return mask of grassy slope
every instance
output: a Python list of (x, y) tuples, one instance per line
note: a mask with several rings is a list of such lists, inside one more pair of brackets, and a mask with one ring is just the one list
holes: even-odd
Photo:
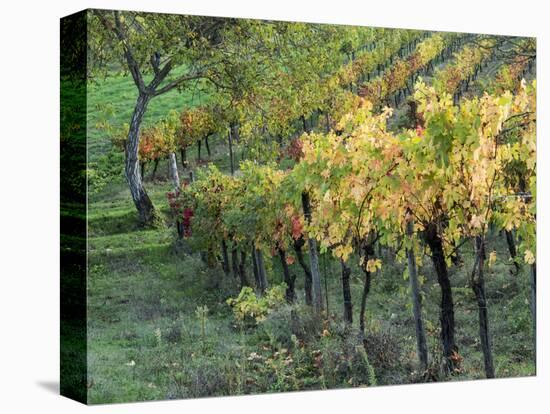
[[(131, 77), (123, 75), (117, 75), (89, 84), (88, 91), (88, 113), (89, 155), (91, 161), (95, 161), (97, 157), (105, 153), (110, 147), (110, 141), (100, 129), (96, 128), (98, 121), (108, 120), (113, 127), (119, 127), (124, 123), (129, 123), (137, 96), (137, 89)], [(142, 124), (146, 126), (164, 117), (172, 109), (180, 111), (186, 107), (201, 104), (206, 98), (205, 92), (200, 92), (198, 87), (194, 93), (180, 93), (173, 91), (159, 96), (150, 101)]]
[[(89, 281), (89, 395), (91, 403), (101, 403), (316, 388), (366, 383), (359, 376), (342, 380), (335, 375), (341, 367), (339, 357), (332, 354), (343, 345), (336, 335), (312, 340), (311, 346), (292, 350), (294, 361), (287, 366), (279, 360), (280, 347), (259, 331), (241, 333), (232, 326), (233, 318), (224, 299), (237, 293), (236, 281), (226, 278), (220, 268), (208, 269), (196, 254), (190, 255), (175, 247), (173, 228), (143, 231), (136, 227), (134, 208), (124, 181), (114, 181), (91, 198), (89, 209), (90, 264)], [(373, 351), (368, 354), (380, 383), (410, 383), (415, 357), (414, 327), (407, 292), (408, 283), (403, 277), (403, 264), (387, 265), (374, 279), (368, 303), (368, 328)], [(487, 288), (497, 377), (532, 375), (534, 371), (528, 300), (527, 273), (515, 278), (509, 275), (505, 247), (501, 237), (496, 237), (488, 247), (497, 250), (499, 261), (487, 273)], [(483, 378), (483, 366), (478, 337), (477, 311), (473, 295), (466, 282), (466, 272), (471, 266), (471, 247), (464, 248), (465, 267), (451, 270), (456, 305), (457, 341), (464, 359), (464, 372), (452, 379)], [(93, 126), (100, 115), (94, 109), (110, 104), (114, 109), (112, 122), (128, 122), (136, 90), (128, 78), (111, 78), (91, 89), (89, 97), (90, 119), (90, 152), (93, 157), (109, 150), (109, 141)], [(439, 290), (427, 258), (419, 273), (425, 276), (425, 315), (431, 353), (438, 345), (437, 335)], [(338, 264), (322, 258), (322, 270), (325, 260), (330, 312), (336, 314), (328, 330), (337, 333), (342, 306)], [(152, 100), (146, 119), (147, 123), (193, 100), (191, 96), (181, 96), (177, 92)], [(159, 181), (145, 183), (155, 204), (166, 212), (165, 193), (170, 187), (166, 178), (166, 165), (159, 166)], [(352, 278), (354, 317), (357, 322), (362, 282), (360, 271), (354, 267)], [(204, 341), (195, 311), (201, 304), (209, 307)], [(282, 277), (277, 262), (267, 260), (270, 283), (278, 283)], [(319, 373), (311, 356), (317, 350), (324, 355), (328, 367)], [(217, 145), (214, 157), (221, 167), (228, 169), (224, 145)], [(298, 277), (298, 296), (302, 298), (302, 272), (295, 264), (290, 267)], [(260, 354), (263, 362), (247, 359), (252, 351)], [(329, 357), (338, 362), (332, 369), (328, 364)]]

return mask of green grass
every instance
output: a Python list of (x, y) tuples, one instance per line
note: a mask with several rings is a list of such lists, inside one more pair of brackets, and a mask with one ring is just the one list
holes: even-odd
[[(137, 88), (130, 76), (121, 74), (112, 76), (88, 83), (87, 106), (88, 139), (89, 161), (97, 161), (98, 157), (105, 154), (110, 148), (110, 139), (102, 129), (97, 127), (99, 122), (107, 121), (115, 128), (130, 122), (137, 96)], [(150, 125), (165, 117), (170, 110), (180, 111), (186, 108), (202, 104), (208, 100), (208, 94), (204, 90), (204, 85), (192, 83), (182, 94), (177, 89), (151, 99), (143, 120), (143, 126)], [(174, 70), (174, 76), (184, 69)]]
[[(220, 267), (209, 267), (186, 246), (175, 243), (175, 230), (171, 227), (165, 194), (170, 188), (165, 162), (160, 163), (156, 181), (151, 180), (151, 166), (146, 175), (145, 186), (157, 208), (166, 219), (166, 226), (145, 230), (138, 227), (136, 213), (119, 165), (119, 173), (110, 177), (102, 188), (89, 196), (88, 363), (88, 394), (90, 403), (103, 403), (360, 386), (372, 384), (369, 366), (355, 350), (362, 275), (357, 266), (352, 267), (352, 295), (354, 307), (354, 330), (347, 332), (342, 322), (343, 305), (339, 264), (324, 255), (321, 259), (324, 292), (328, 292), (327, 336), (314, 335), (297, 344), (292, 342), (290, 335), (308, 324), (308, 311), (300, 304), (293, 309), (283, 308), (257, 329), (243, 330), (237, 328), (226, 299), (238, 295), (237, 280), (224, 274)], [(379, 385), (417, 382), (414, 326), (408, 291), (408, 281), (403, 278), (404, 264), (397, 262), (390, 251), (383, 251), (383, 268), (374, 278), (367, 306), (368, 357)], [(498, 262), (487, 271), (487, 290), (493, 347), (497, 377), (534, 375), (535, 371), (528, 300), (528, 274), (510, 275), (503, 238), (493, 234), (487, 250), (497, 250)], [(463, 359), (462, 372), (449, 379), (456, 380), (484, 378), (483, 361), (479, 341), (476, 303), (467, 282), (467, 273), (472, 265), (472, 247), (468, 245), (462, 250), (464, 265), (451, 270), (459, 351)], [(136, 95), (135, 87), (129, 77), (114, 77), (89, 88), (89, 149), (91, 162), (98, 162), (111, 152), (109, 138), (94, 126), (109, 111), (109, 121), (119, 125), (129, 120)], [(425, 259), (418, 272), (423, 276), (424, 312), (431, 360), (441, 354), (438, 337), (440, 292), (429, 259)], [(197, 103), (199, 98), (174, 92), (152, 100), (144, 123), (154, 122), (170, 110)], [(212, 140), (212, 159), (224, 172), (229, 169), (225, 144), (219, 137)], [(266, 258), (270, 284), (281, 283), (282, 274), (278, 260)], [(210, 309), (205, 323), (206, 337), (201, 336), (201, 322), (195, 313), (197, 307), (205, 305)], [(303, 272), (294, 263), (290, 269), (297, 277), (297, 296), (303, 302)], [(194, 150), (188, 152), (192, 168), (196, 167)]]

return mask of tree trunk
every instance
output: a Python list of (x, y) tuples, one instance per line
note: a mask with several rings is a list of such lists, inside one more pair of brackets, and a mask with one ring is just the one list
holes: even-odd
[(444, 356), (446, 360), (448, 370), (452, 372), (456, 365), (456, 359), (454, 354), (458, 352), (455, 339), (454, 304), (453, 304), (451, 284), (449, 278), (447, 265), (445, 259), (443, 247), (441, 239), (437, 233), (437, 226), (433, 223), (427, 226), (425, 233), (426, 242), (430, 248), (432, 255), (432, 260), (437, 276), (441, 291), (440, 317), (441, 329), (441, 336)]
[(208, 140), (209, 136), (207, 134), (204, 139), (205, 145), (207, 152), (208, 157), (210, 158), (211, 156), (211, 150), (209, 145), (209, 141)]
[(301, 115), (302, 124), (303, 128), (303, 130), (305, 133), (309, 133), (309, 130), (307, 124), (306, 119), (304, 115)]
[(323, 256), (323, 278), (324, 284), (325, 300), (325, 304), (326, 314), (328, 315), (330, 314), (329, 301), (328, 281), (327, 262), (327, 258), (325, 253)]
[(481, 236), (477, 236), (475, 240), (476, 250), (476, 255), (477, 271), (475, 264), (471, 277), (472, 287), (477, 300), (479, 319), (479, 330), (482, 350), (484, 357), (484, 361), (485, 373), (487, 378), (494, 378), (495, 376), (492, 353), (491, 346), (491, 341), (489, 329), (488, 315), (484, 281), (484, 241)]
[(201, 148), (202, 140), (198, 140), (197, 145), (197, 160), (200, 161), (201, 161)]
[(140, 222), (147, 225), (153, 223), (155, 216), (155, 209), (143, 185), (140, 172), (138, 157), (139, 137), (141, 123), (150, 98), (149, 94), (140, 93), (137, 100), (131, 120), (127, 141), (125, 153), (125, 174), (134, 204), (138, 212)]
[[(415, 327), (417, 343), (417, 352), (420, 363), (420, 367), (424, 372), (428, 367), (428, 353), (426, 341), (426, 336), (423, 324), (422, 314), (421, 297), (418, 281), (417, 270), (416, 266), (414, 249), (411, 245), (406, 252), (408, 263), (408, 269), (411, 291), (411, 296), (413, 307), (413, 313), (415, 321)], [(412, 243), (412, 239), (414, 230), (414, 223), (411, 218), (407, 223), (407, 235)]]
[(363, 271), (365, 275), (362, 295), (361, 302), (359, 321), (360, 334), (364, 339), (365, 331), (365, 320), (366, 304), (368, 295), (370, 291), (371, 285), (372, 276), (371, 272), (367, 268), (366, 264), (368, 261), (368, 255), (364, 255), (364, 260)]
[(178, 239), (183, 239), (185, 235), (185, 230), (184, 225), (181, 219), (179, 217), (176, 221), (176, 228), (178, 236)]
[(246, 254), (245, 250), (241, 250), (241, 259), (238, 268), (240, 280), (241, 289), (246, 286), (249, 286), (249, 283), (247, 279), (246, 272)]
[(315, 238), (311, 237), (308, 240), (308, 245), (310, 260), (310, 265), (312, 276), (312, 300), (314, 308), (316, 313), (320, 315), (323, 309), (321, 286), (321, 279), (319, 265), (319, 260), (317, 248), (317, 242)]
[(517, 259), (517, 253), (513, 232), (508, 230), (505, 230), (505, 235), (509, 252), (510, 256), (513, 261), (516, 276), (520, 271), (520, 265)]
[[(314, 309), (317, 314), (321, 313), (323, 306), (322, 302), (321, 283), (317, 245), (315, 238), (309, 236), (308, 242), (312, 280), (312, 298)], [(309, 196), (306, 192), (302, 192), (302, 204), (305, 218), (308, 223), (311, 221), (311, 209)]]
[(293, 303), (295, 299), (295, 288), (294, 284), (295, 280), (295, 275), (291, 274), (288, 265), (286, 261), (286, 252), (282, 249), (278, 248), (278, 252), (282, 267), (284, 277), (284, 281), (287, 286), (285, 294), (288, 303)]
[(154, 165), (151, 179), (154, 180), (155, 180), (156, 176), (156, 174), (159, 162), (158, 158), (154, 160)]
[(235, 122), (233, 122), (232, 124), (231, 122), (230, 128), (233, 139), (234, 142), (239, 143), (240, 141), (239, 124)]
[(233, 139), (231, 129), (230, 127), (230, 130), (228, 134), (229, 153), (230, 163), (230, 167), (231, 175), (234, 175), (234, 170), (235, 172), (234, 165), (233, 146)]
[(180, 187), (180, 183), (179, 176), (177, 168), (177, 162), (175, 152), (174, 154), (173, 152), (169, 154), (169, 162), (170, 176), (176, 193), (179, 193)]
[(208, 251), (204, 250), (202, 250), (199, 252), (201, 260), (204, 264), (208, 265), (209, 263), (208, 255)]
[(349, 266), (344, 262), (346, 261), (341, 260), (342, 274), (342, 286), (344, 309), (344, 320), (347, 324), (351, 325), (353, 323), (352, 302), (350, 286), (350, 280), (351, 270)]
[(222, 256), (222, 266), (223, 270), (226, 275), (229, 275), (230, 271), (230, 266), (228, 254), (227, 244), (224, 238), (221, 242)]
[(304, 286), (305, 294), (305, 301), (307, 305), (312, 306), (312, 275), (310, 269), (305, 260), (303, 254), (302, 249), (303, 245), (304, 247), (305, 241), (302, 236), (299, 239), (295, 240), (293, 246), (297, 256), (297, 259), (304, 272), (305, 276)]
[(260, 285), (259, 288), (261, 293), (265, 292), (265, 291), (268, 287), (268, 283), (266, 273), (265, 265), (262, 252), (260, 249), (255, 249), (255, 255), (258, 267), (258, 272)]
[(534, 346), (535, 356), (535, 366), (536, 364), (536, 359), (537, 345), (536, 341), (537, 325), (537, 307), (536, 302), (537, 304), (536, 291), (536, 262), (530, 265), (530, 286), (531, 294), (530, 307), (532, 319), (532, 325)]
[(181, 161), (182, 166), (184, 169), (188, 167), (187, 159), (187, 155), (186, 148), (182, 148), (180, 149)]
[(239, 271), (238, 252), (237, 250), (234, 246), (231, 251), (231, 255), (232, 269), (233, 274), (236, 279), (239, 278)]
[(260, 291), (260, 285), (261, 283), (259, 278), (259, 274), (257, 262), (256, 251), (256, 250), (254, 246), (252, 247), (251, 256), (253, 268), (253, 273), (256, 287), (257, 291)]

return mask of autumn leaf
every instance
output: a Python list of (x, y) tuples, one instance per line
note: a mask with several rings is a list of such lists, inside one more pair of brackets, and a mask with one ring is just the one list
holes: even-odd
[(367, 263), (367, 270), (372, 273), (376, 272), (379, 268), (380, 270), (382, 266), (382, 263), (380, 259), (369, 259)]
[(524, 260), (526, 264), (532, 265), (534, 262), (535, 264), (535, 256), (532, 252), (531, 250), (525, 250), (524, 256)]
[(491, 267), (495, 263), (497, 258), (497, 254), (496, 251), (491, 251), (489, 255), (488, 262), (488, 266)]

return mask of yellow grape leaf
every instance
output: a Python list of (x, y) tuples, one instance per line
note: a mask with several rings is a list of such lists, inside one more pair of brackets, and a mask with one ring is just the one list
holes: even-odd
[(470, 221), (470, 226), (473, 228), (481, 228), (482, 226), (482, 221), (480, 217), (476, 215), (473, 215)]
[(535, 261), (535, 257), (533, 253), (529, 250), (526, 250), (524, 254), (524, 259), (525, 263), (529, 264), (533, 264)]
[(347, 261), (350, 255), (353, 251), (353, 247), (349, 245), (340, 245), (336, 247), (335, 247), (333, 251), (333, 252), (335, 256), (341, 258), (342, 260)]
[(496, 251), (491, 251), (489, 255), (488, 264), (489, 268), (490, 267), (495, 263), (497, 258), (497, 254)]
[(382, 263), (380, 259), (369, 259), (367, 263), (367, 270), (372, 273), (373, 272), (375, 272), (382, 267)]

